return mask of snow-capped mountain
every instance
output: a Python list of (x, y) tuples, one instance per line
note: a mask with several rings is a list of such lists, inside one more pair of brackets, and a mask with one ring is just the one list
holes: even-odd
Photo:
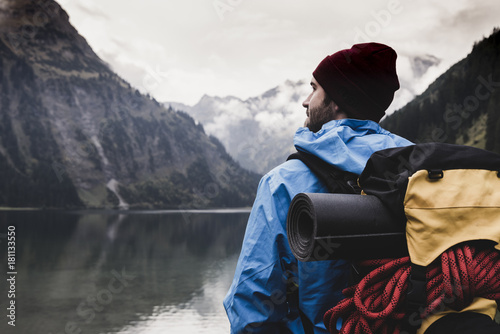
[(207, 133), (218, 138), (226, 148), (229, 154), (239, 162), (244, 168), (261, 173), (265, 173), (285, 160), (288, 155), (294, 151), (293, 142), (293, 136), (297, 128), (301, 126), (305, 119), (305, 109), (300, 105), (310, 92), (309, 82), (304, 80), (296, 82), (288, 81), (283, 84), (268, 91), (257, 97), (253, 97), (245, 100), (230, 96), (224, 98), (207, 96), (203, 96), (197, 104), (191, 107), (177, 103), (165, 103), (175, 109), (183, 110), (189, 114), (202, 125)]

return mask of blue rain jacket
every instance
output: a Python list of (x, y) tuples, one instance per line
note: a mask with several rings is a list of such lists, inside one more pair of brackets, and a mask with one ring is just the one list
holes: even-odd
[[(343, 297), (341, 291), (346, 287), (350, 265), (344, 261), (335, 261), (301, 262), (296, 260), (289, 247), (286, 232), (286, 219), (289, 206), (294, 196), (302, 192), (327, 192), (327, 190), (301, 161), (295, 159), (286, 162), (275, 168), (261, 179), (254, 204), (248, 222), (242, 248), (231, 287), (224, 300), (224, 304), (231, 326), (231, 333), (304, 333), (296, 303), (286, 298), (286, 281), (291, 279), (298, 286), (299, 296), (299, 307), (315, 326), (315, 333), (327, 333), (323, 321), (323, 316), (326, 311), (337, 304)], [(412, 145), (410, 141), (384, 130), (376, 122), (350, 119), (329, 121), (316, 134), (305, 128), (299, 128), (293, 138), (296, 149), (313, 154), (343, 170), (358, 174), (362, 172), (368, 159), (373, 152), (387, 148)]]

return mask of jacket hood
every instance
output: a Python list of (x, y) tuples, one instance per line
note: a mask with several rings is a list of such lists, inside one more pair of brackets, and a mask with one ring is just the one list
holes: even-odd
[(314, 155), (333, 165), (342, 170), (351, 172), (359, 175), (364, 168), (369, 157), (376, 151), (388, 148), (413, 145), (413, 143), (406, 139), (391, 133), (383, 128), (376, 122), (367, 120), (347, 119), (328, 121), (319, 131), (315, 133), (304, 127), (299, 128), (294, 137), (294, 144), (297, 150), (303, 151)]

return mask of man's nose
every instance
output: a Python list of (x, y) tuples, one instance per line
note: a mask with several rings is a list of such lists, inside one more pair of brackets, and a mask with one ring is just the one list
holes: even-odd
[(308, 108), (310, 99), (310, 97), (309, 95), (306, 99), (306, 100), (303, 101), (302, 105), (304, 108)]
[(314, 92), (312, 92), (307, 96), (306, 100), (303, 101), (302, 105), (304, 108), (308, 108), (311, 98)]

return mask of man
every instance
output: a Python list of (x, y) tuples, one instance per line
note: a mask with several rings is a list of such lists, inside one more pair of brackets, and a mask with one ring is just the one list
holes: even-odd
[[(230, 321), (232, 333), (300, 333), (306, 332), (327, 333), (322, 320), (324, 313), (342, 299), (342, 289), (346, 286), (350, 267), (345, 261), (324, 261), (304, 263), (296, 261), (289, 247), (286, 232), (286, 216), (291, 201), (296, 194), (303, 192), (327, 192), (325, 187), (300, 160), (290, 160), (277, 167), (263, 177), (259, 185), (255, 202), (250, 215), (241, 252), (232, 285), (224, 301), (224, 305)], [(359, 175), (373, 152), (386, 148), (411, 145), (412, 143), (383, 129), (377, 124), (392, 101), (395, 91), (400, 88), (395, 67), (397, 54), (390, 47), (376, 43), (357, 44), (347, 50), (343, 50), (325, 58), (314, 71), (311, 83), (313, 91), (303, 103), (307, 117), (303, 128), (298, 129), (293, 140), (297, 149), (314, 155), (342, 170), (351, 172)], [(298, 299), (296, 294), (290, 293), (298, 290)]]

